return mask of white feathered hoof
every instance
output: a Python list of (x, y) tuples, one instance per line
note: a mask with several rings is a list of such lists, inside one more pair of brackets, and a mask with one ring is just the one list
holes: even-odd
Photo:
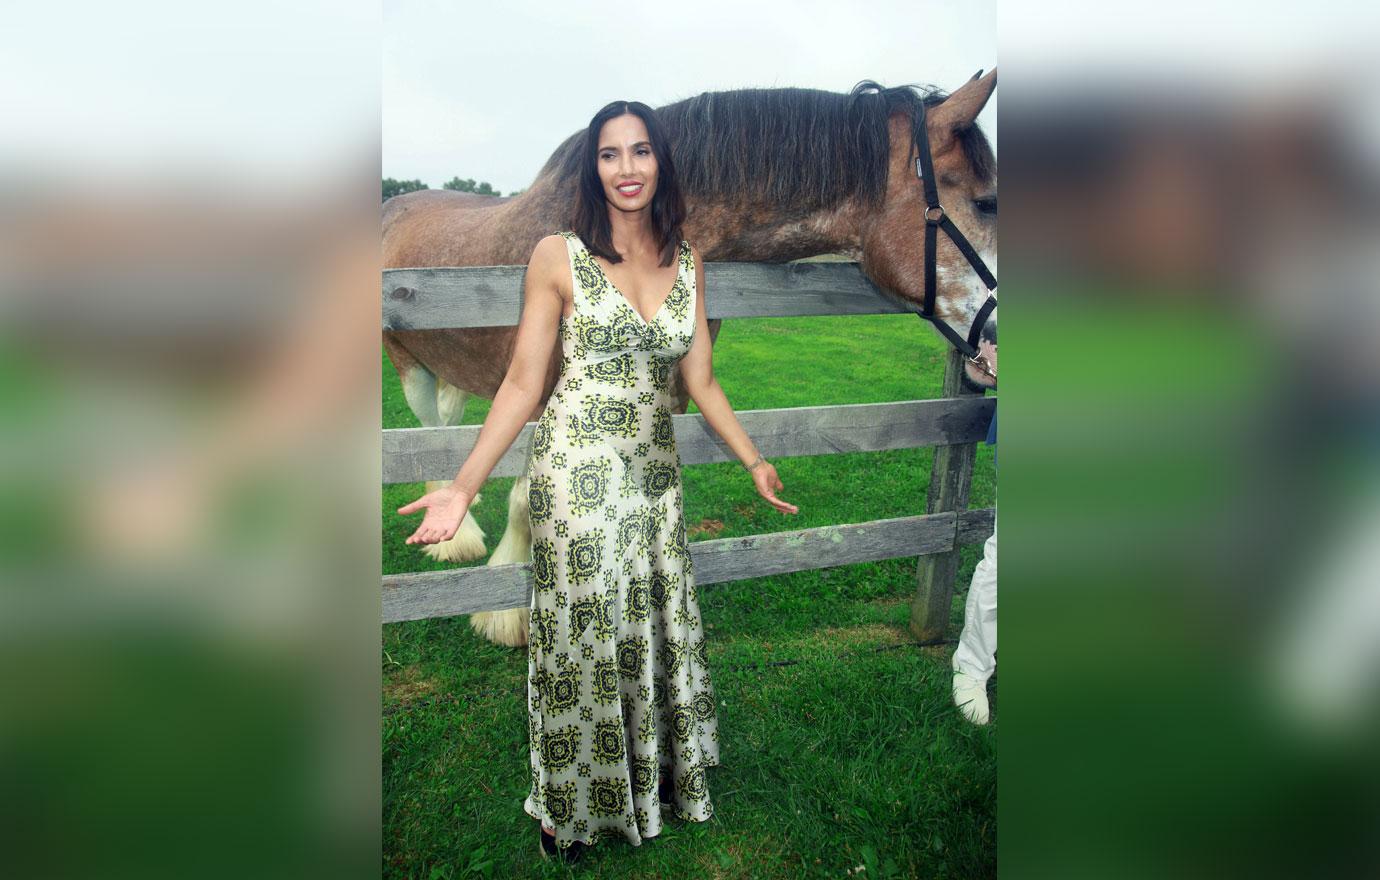
[[(422, 551), (431, 558), (439, 562), (456, 563), (482, 558), (486, 553), (485, 534), (475, 519), (472, 512), (467, 512), (455, 535), (449, 540), (425, 546)], [(470, 505), (471, 511), (482, 499), (482, 493), (477, 493)], [(427, 489), (431, 491), (433, 487), (429, 482)]]
[(528, 609), (515, 608), (500, 611), (486, 612), (477, 612), (470, 615), (470, 623), (476, 633), (490, 642), (510, 647), (522, 647), (528, 643)]
[[(488, 562), (491, 566), (530, 562), (532, 542), (528, 506), (528, 480), (525, 474), (515, 481), (510, 492), (507, 528)], [(513, 647), (526, 646), (529, 634), (529, 608), (514, 608), (497, 611), (471, 614), (471, 625), (477, 633), (493, 643)]]

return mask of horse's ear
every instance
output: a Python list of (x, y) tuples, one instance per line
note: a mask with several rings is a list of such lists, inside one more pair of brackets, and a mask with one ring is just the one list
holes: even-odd
[(997, 81), (997, 69), (995, 68), (984, 76), (980, 72), (953, 93), (940, 104), (932, 109), (929, 114), (930, 126), (937, 131), (950, 132), (962, 130), (972, 126), (976, 118), (990, 98)]
[(979, 79), (982, 75), (984, 69), (980, 69), (970, 78), (970, 82)]

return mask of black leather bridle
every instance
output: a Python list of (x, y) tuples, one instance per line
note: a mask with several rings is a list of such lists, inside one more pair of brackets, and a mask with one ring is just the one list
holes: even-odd
[(939, 200), (925, 121), (925, 109), (922, 102), (917, 109), (914, 138), (917, 147), (916, 172), (923, 184), (926, 207), (923, 215), (925, 222), (925, 244), (924, 273), (925, 295), (922, 309), (917, 312), (919, 317), (930, 322), (980, 371), (995, 379), (995, 374), (977, 347), (984, 324), (998, 304), (995, 295), (991, 293), (978, 311), (966, 339), (935, 313), (937, 290), (936, 277), (937, 257), (936, 250), (938, 230), (942, 228), (979, 276), (989, 291), (996, 291), (997, 281), (980, 256), (947, 215)]

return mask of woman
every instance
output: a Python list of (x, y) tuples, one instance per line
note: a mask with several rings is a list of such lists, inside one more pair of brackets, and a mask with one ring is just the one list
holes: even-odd
[(399, 509), (403, 515), (426, 508), (424, 520), (406, 543), (432, 543), (451, 538), (490, 471), (539, 404), (551, 352), (559, 335), (563, 352), (560, 377), (533, 434), (528, 491), (534, 585), (529, 622), (529, 720), (531, 789), (523, 810), (542, 823), (542, 851), (570, 860), (603, 836), (624, 837), (635, 846), (663, 829), (662, 801), (679, 818), (703, 822), (713, 815), (703, 768), (719, 764), (717, 720), (691, 558), (685, 536), (680, 460), (671, 426), (670, 372), (678, 362), (686, 388), (705, 418), (746, 467), (758, 492), (785, 514), (799, 509), (775, 496), (783, 484), (740, 425), (712, 371), (700, 254), (680, 237), (684, 211), (669, 150), (650, 106), (618, 100), (601, 109), (587, 127), (572, 230), (539, 241), (529, 262), (513, 360), (473, 449), (453, 483)]

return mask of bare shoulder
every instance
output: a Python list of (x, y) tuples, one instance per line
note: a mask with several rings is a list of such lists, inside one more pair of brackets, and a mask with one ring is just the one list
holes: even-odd
[(529, 261), (529, 266), (536, 268), (546, 268), (566, 262), (567, 249), (565, 237), (558, 233), (554, 233), (541, 238), (534, 248), (532, 255)]
[(534, 248), (528, 264), (528, 273), (537, 277), (557, 281), (565, 272), (568, 261), (568, 253), (564, 237), (559, 234), (551, 234), (540, 239)]

